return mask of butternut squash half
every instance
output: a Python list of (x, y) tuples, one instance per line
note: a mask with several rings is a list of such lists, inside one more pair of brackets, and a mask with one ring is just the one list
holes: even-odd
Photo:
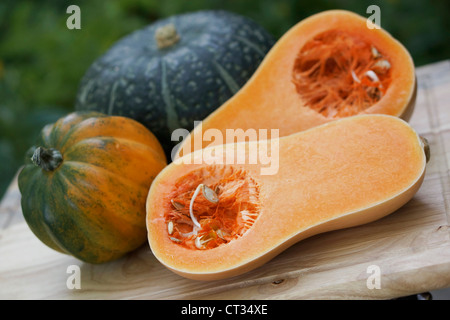
[(425, 142), (405, 121), (397, 117), (385, 115), (359, 115), (338, 120), (288, 136), (270, 140), (262, 140), (215, 146), (196, 151), (176, 160), (162, 170), (151, 186), (147, 200), (147, 224), (149, 245), (156, 258), (169, 269), (184, 277), (202, 280), (212, 280), (238, 275), (260, 266), (290, 246), (303, 239), (319, 233), (355, 226), (379, 219), (393, 212), (410, 200), (420, 187), (424, 176), (429, 150)]
[(228, 129), (280, 129), (279, 136), (286, 136), (340, 118), (361, 114), (385, 114), (400, 117), (408, 121), (413, 111), (416, 94), (416, 81), (414, 63), (407, 49), (387, 32), (370, 23), (367, 19), (354, 13), (341, 10), (331, 10), (314, 15), (298, 23), (276, 42), (251, 78), (233, 97), (202, 121), (202, 126), (197, 126), (183, 142), (178, 145), (179, 149), (174, 158), (204, 147), (221, 144), (221, 141), (210, 141), (203, 139), (203, 133), (209, 129), (217, 129), (224, 133)]

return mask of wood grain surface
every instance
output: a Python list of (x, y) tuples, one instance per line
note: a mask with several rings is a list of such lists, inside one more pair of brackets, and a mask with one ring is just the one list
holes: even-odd
[[(450, 231), (449, 227), (450, 207), (450, 60), (418, 68), (417, 73), (419, 90), (414, 114), (410, 122), (415, 129), (430, 141), (431, 157), (423, 185), (413, 199), (402, 208), (387, 217), (372, 223), (352, 228), (321, 234), (297, 243), (262, 267), (240, 276), (219, 281), (205, 282), (185, 279), (166, 269), (153, 256), (147, 245), (116, 261), (100, 265), (90, 265), (49, 249), (34, 236), (24, 221), (20, 207), (20, 195), (15, 178), (0, 204), (0, 299), (388, 299), (442, 288), (450, 287)], [(78, 266), (81, 272), (81, 289), (70, 289), (66, 284), (72, 273), (67, 268), (73, 265)], [(372, 274), (367, 267), (376, 265), (381, 273), (379, 289), (370, 289), (366, 283)]]

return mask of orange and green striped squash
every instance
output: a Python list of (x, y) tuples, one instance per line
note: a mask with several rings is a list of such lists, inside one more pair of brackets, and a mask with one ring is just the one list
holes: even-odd
[(78, 112), (70, 114), (43, 128), (36, 145), (30, 149), (29, 156), (19, 175), (19, 188), (22, 196), (21, 204), (24, 217), (31, 230), (45, 245), (60, 252), (68, 254), (88, 263), (100, 263), (110, 261), (118, 258), (142, 245), (146, 240), (145, 207), (148, 190), (154, 178), (167, 164), (162, 147), (153, 134), (141, 124), (131, 119), (117, 116), (109, 116), (93, 112), (85, 113)]

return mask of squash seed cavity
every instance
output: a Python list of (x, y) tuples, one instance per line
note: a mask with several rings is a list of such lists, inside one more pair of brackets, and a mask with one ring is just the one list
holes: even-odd
[(300, 51), (294, 65), (292, 80), (298, 93), (308, 107), (327, 118), (339, 118), (358, 114), (378, 102), (385, 94), (391, 81), (391, 64), (385, 54), (358, 35), (336, 30), (330, 30), (317, 35), (306, 43)]
[(251, 228), (256, 221), (259, 214), (259, 187), (246, 171), (241, 169), (236, 169), (230, 166), (214, 166), (196, 170), (181, 178), (175, 185), (165, 218), (167, 225), (167, 232), (170, 240), (180, 245), (193, 250), (202, 250), (211, 249), (228, 243), (243, 236), (247, 230)]

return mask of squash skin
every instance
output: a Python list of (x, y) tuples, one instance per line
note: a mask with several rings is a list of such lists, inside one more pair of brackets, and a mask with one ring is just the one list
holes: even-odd
[[(96, 60), (86, 72), (80, 84), (75, 108), (79, 111), (93, 111), (129, 117), (141, 122), (155, 134), (168, 155), (176, 143), (170, 140), (173, 130), (181, 128), (191, 131), (194, 127), (194, 121), (200, 121), (225, 102), (243, 86), (253, 73), (275, 41), (272, 36), (252, 20), (226, 11), (207, 10), (178, 15), (157, 21), (142, 29), (136, 31), (120, 40), (103, 55)], [(172, 46), (162, 49), (157, 47), (154, 37), (157, 28), (173, 22), (181, 39)]]
[(31, 163), (28, 152), (27, 162), (19, 173), (18, 182), (22, 197), (21, 204), (24, 217), (31, 230), (45, 245), (59, 252), (71, 255), (82, 261), (90, 263), (102, 263), (116, 259), (142, 245), (146, 239), (145, 212), (145, 200), (150, 185), (154, 178), (167, 163), (161, 146), (154, 136), (146, 128), (136, 121), (121, 117), (114, 117), (92, 112), (80, 112), (70, 114), (44, 127), (35, 146), (46, 148), (53, 148), (59, 150), (63, 157), (62, 163), (52, 171), (47, 171)]
[[(305, 238), (324, 232), (361, 225), (381, 218), (393, 212), (409, 201), (420, 188), (425, 174), (426, 158), (422, 141), (415, 131), (404, 121), (394, 116), (382, 115), (362, 115), (342, 119), (279, 139), (280, 161), (280, 171), (272, 176), (259, 175), (261, 165), (255, 164), (229, 165), (247, 169), (261, 187), (261, 212), (252, 228), (239, 239), (214, 249), (193, 251), (182, 248), (167, 237), (167, 228), (161, 216), (166, 209), (172, 189), (178, 179), (187, 173), (211, 165), (205, 164), (181, 164), (175, 162), (166, 167), (158, 176), (150, 190), (147, 201), (147, 223), (149, 244), (158, 260), (170, 270), (184, 277), (199, 280), (215, 280), (235, 276), (259, 267), (290, 246)], [(209, 148), (204, 160), (211, 160), (210, 154), (222, 155), (222, 150), (237, 150), (260, 142), (254, 141), (249, 144), (242, 143), (228, 144), (226, 149), (219, 146)], [(333, 173), (329, 158), (336, 159), (336, 167), (351, 166), (348, 170), (343, 170), (339, 176)], [(202, 149), (179, 159), (180, 162), (202, 158)], [(316, 191), (322, 183), (334, 190), (335, 197), (326, 198), (328, 190)], [(337, 131), (345, 134), (344, 140), (334, 139)], [(411, 170), (403, 174), (404, 163), (411, 163)], [(317, 183), (307, 183), (309, 177), (318, 177)], [(320, 153), (320, 157), (314, 152), (329, 149), (329, 154)], [(407, 154), (398, 151), (399, 143), (404, 150), (408, 150)], [(366, 182), (368, 172), (375, 180)], [(361, 146), (370, 151), (365, 155)], [(337, 208), (332, 215), (329, 208)], [(295, 208), (310, 208), (315, 206), (315, 210)], [(350, 189), (341, 188), (350, 184)], [(390, 163), (385, 168), (383, 163)]]
[[(178, 145), (178, 150), (174, 158), (178, 158), (190, 152), (210, 146), (217, 145), (216, 141), (203, 141), (203, 134), (209, 129), (218, 129), (225, 135), (226, 129), (279, 129), (280, 136), (286, 136), (301, 131), (335, 120), (331, 118), (327, 118), (307, 107), (292, 82), (292, 72), (298, 53), (305, 43), (317, 35), (332, 29), (354, 32), (366, 38), (378, 48), (391, 55), (392, 60), (392, 83), (385, 96), (375, 104), (365, 110), (361, 114), (386, 114), (396, 116), (409, 121), (414, 109), (417, 91), (417, 83), (415, 73), (414, 63), (409, 53), (404, 46), (383, 29), (377, 29), (369, 30), (366, 25), (366, 18), (345, 10), (329, 10), (311, 16), (301, 21), (290, 29), (277, 41), (253, 75), (241, 90), (202, 121), (202, 125), (194, 128), (186, 139)], [(201, 140), (202, 144), (193, 142)]]

